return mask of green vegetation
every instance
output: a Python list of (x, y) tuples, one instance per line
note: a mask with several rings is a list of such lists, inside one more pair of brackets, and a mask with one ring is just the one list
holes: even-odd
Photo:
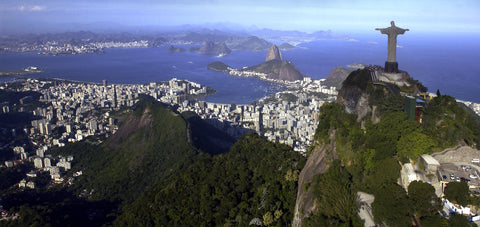
[[(417, 87), (420, 92), (424, 93), (428, 91), (428, 88), (423, 85), (420, 81), (416, 80), (411, 77), (410, 76), (407, 80), (407, 82), (411, 84), (412, 86), (410, 87)], [(410, 93), (414, 93), (412, 92), (414, 91), (410, 92)]]
[[(22, 216), (14, 222), (3, 223), (7, 225), (63, 225), (67, 223), (75, 223), (86, 226), (98, 226), (103, 224), (126, 225), (158, 225), (205, 226), (230, 224), (247, 226), (252, 219), (257, 218), (266, 224), (283, 225), (291, 223), (297, 190), (298, 175), (305, 163), (305, 158), (285, 145), (272, 143), (253, 133), (247, 134), (236, 142), (229, 136), (202, 121), (198, 116), (190, 112), (179, 114), (148, 97), (141, 97), (139, 102), (133, 107), (133, 111), (120, 111), (115, 114), (115, 118), (122, 119), (120, 129), (101, 144), (96, 143), (97, 138), (89, 137), (82, 141), (48, 151), (53, 155), (74, 155), (72, 169), (64, 177), (69, 178), (73, 172), (82, 170), (84, 174), (74, 179), (74, 184), (66, 188), (56, 187), (43, 191), (28, 190), (23, 193), (11, 193), (3, 197), (4, 207), (12, 212), (17, 212)], [(37, 183), (44, 184), (45, 176), (38, 177)], [(3, 177), (2, 182), (19, 181)], [(23, 177), (25, 173), (21, 172), (17, 177)], [(4, 170), (15, 171), (11, 168)]]
[(222, 62), (218, 61), (214, 61), (216, 62), (213, 62), (207, 65), (207, 68), (213, 70), (223, 72), (228, 71), (230, 67)]
[(411, 226), (412, 209), (411, 202), (408, 198), (406, 193), (401, 186), (394, 183), (392, 183), (382, 187), (382, 188), (375, 193), (375, 199), (372, 205), (373, 212), (374, 218), (376, 223), (385, 223), (389, 226)]
[[(72, 223), (85, 226), (97, 225), (134, 226), (245, 226), (254, 221), (260, 221), (265, 225), (283, 226), (291, 224), (297, 191), (299, 174), (305, 163), (305, 158), (287, 146), (269, 142), (254, 133), (248, 133), (237, 141), (204, 122), (192, 112), (179, 113), (143, 95), (132, 109), (123, 109), (112, 114), (122, 122), (118, 131), (99, 145), (94, 137), (49, 151), (53, 155), (74, 155), (73, 168), (65, 177), (70, 177), (73, 172), (83, 170), (83, 175), (76, 178), (74, 184), (64, 189), (55, 187), (47, 191), (33, 190), (9, 194), (1, 199), (5, 208), (21, 215), (16, 221), (0, 224), (16, 226), (34, 225), (39, 226)], [(327, 103), (321, 107), (320, 121), (315, 136), (315, 144), (332, 144), (335, 149), (326, 161), (329, 169), (301, 187), (312, 192), (317, 210), (305, 220), (305, 226), (363, 226), (357, 214), (356, 192), (363, 191), (374, 195), (375, 199), (372, 205), (375, 223), (393, 226), (411, 226), (414, 221), (424, 226), (455, 226), (469, 224), (465, 218), (453, 215), (448, 221), (439, 215), (440, 203), (431, 185), (415, 181), (410, 184), (407, 194), (397, 183), (402, 164), (416, 159), (422, 154), (435, 152), (462, 142), (477, 148), (480, 140), (480, 128), (477, 120), (450, 96), (440, 96), (432, 100), (423, 111), (423, 122), (419, 124), (409, 120), (403, 109), (403, 99), (398, 93), (398, 86), (371, 85), (367, 72), (358, 69), (344, 82), (344, 88), (355, 89), (347, 95), (358, 95), (365, 91), (369, 98), (369, 104), (378, 107), (373, 118), (369, 113), (363, 120), (345, 112), (341, 104)], [(449, 200), (464, 204), (480, 204), (478, 197), (469, 197), (467, 184), (452, 182), (447, 185), (445, 195)], [(11, 168), (0, 171), (0, 190), (5, 190), (10, 183), (18, 181), (26, 173)], [(27, 124), (31, 115), (18, 118), (8, 114), (0, 114), (0, 124), (5, 125), (12, 121)], [(285, 94), (280, 98), (296, 102), (296, 96)], [(45, 184), (46, 174), (35, 179), (38, 184)], [(312, 146), (308, 152), (318, 152)]]
[[(346, 222), (337, 215), (325, 213), (325, 210), (336, 211), (338, 205), (343, 203), (329, 203), (325, 195), (333, 195), (337, 198), (345, 198), (338, 194), (330, 194), (331, 188), (324, 185), (335, 185), (339, 188), (339, 179), (347, 179), (341, 188), (351, 188), (354, 192), (363, 191), (374, 195), (373, 212), (376, 223), (384, 223), (391, 226), (411, 226), (414, 218), (423, 226), (444, 226), (448, 224), (446, 220), (438, 214), (440, 203), (435, 195), (433, 187), (425, 183), (417, 182), (411, 182), (408, 195), (397, 183), (401, 168), (400, 164), (416, 160), (420, 155), (433, 153), (456, 145), (463, 142), (469, 145), (478, 147), (480, 139), (480, 129), (478, 121), (451, 97), (447, 96), (440, 96), (430, 101), (423, 110), (423, 120), (421, 124), (415, 122), (408, 119), (403, 107), (404, 101), (402, 96), (397, 92), (401, 89), (393, 85), (386, 84), (372, 85), (368, 72), (364, 70), (358, 70), (351, 73), (344, 83), (340, 95), (348, 102), (357, 99), (363, 94), (368, 95), (368, 104), (372, 110), (372, 106), (376, 106), (375, 118), (370, 112), (362, 119), (357, 119), (357, 115), (345, 113), (343, 105), (336, 103), (325, 103), (320, 110), (319, 123), (315, 136), (316, 145), (335, 142), (335, 150), (344, 170), (348, 172), (344, 177), (328, 178), (332, 168), (339, 168), (332, 165), (326, 173), (315, 176), (313, 181), (302, 186), (306, 189), (312, 188), (319, 208), (315, 214), (308, 219), (307, 223), (314, 225), (339, 225)], [(462, 188), (457, 188), (456, 182), (448, 185), (445, 192), (446, 196), (461, 204), (478, 203), (476, 197), (469, 197), (468, 188), (464, 182)], [(425, 90), (417, 83), (415, 89)], [(342, 211), (343, 216), (351, 213), (348, 211)], [(316, 188), (319, 181), (323, 186)], [(374, 123), (374, 118), (381, 119)], [(348, 205), (341, 206), (347, 210)], [(341, 189), (334, 193), (342, 193)], [(334, 142), (331, 139), (334, 132)]]
[(445, 197), (450, 201), (455, 202), (463, 206), (466, 206), (469, 202), (470, 192), (469, 194), (468, 184), (465, 182), (451, 182), (449, 183), (448, 183), (444, 191)]
[(24, 178), (26, 173), (31, 170), (33, 166), (29, 165), (21, 164), (23, 165), (18, 165), (11, 168), (0, 168), (0, 193), (3, 194), (13, 185), (16, 185), (13, 187), (17, 187), (16, 183), (17, 183), (22, 179)]
[(195, 226), (234, 225), (247, 225), (254, 218), (261, 218), (265, 224), (282, 225), (290, 224), (293, 216), (293, 211), (297, 189), (298, 172), (303, 166), (305, 161), (303, 157), (286, 146), (269, 142), (254, 133), (248, 133), (238, 140), (229, 152), (215, 156), (200, 155), (188, 166), (178, 171), (167, 180), (156, 185), (153, 189), (148, 191), (130, 206), (126, 207), (122, 215), (116, 220), (115, 225), (140, 225)]
[(454, 214), (449, 218), (448, 222), (448, 226), (451, 227), (471, 227), (478, 226), (474, 223), (472, 223), (468, 221), (467, 217), (464, 216), (459, 214)]
[(316, 213), (306, 220), (306, 226), (330, 226), (335, 225), (362, 226), (362, 223), (357, 214), (358, 206), (356, 199), (356, 192), (353, 190), (352, 177), (345, 168), (341, 166), (340, 161), (336, 159), (326, 173), (315, 175), (312, 181), (313, 193), (316, 198), (318, 206)]
[(368, 70), (359, 70), (361, 69), (351, 72), (348, 77), (344, 80), (343, 84), (343, 88), (346, 88), (357, 87), (364, 91), (368, 88), (366, 87), (369, 86), (371, 81), (370, 76), (370, 74)]
[(90, 201), (80, 198), (65, 190), (55, 188), (47, 191), (42, 191), (28, 190), (7, 195), (2, 198), (2, 204), (6, 207), (12, 207), (8, 212), (17, 212), (20, 217), (13, 221), (0, 221), (0, 226), (63, 226), (67, 225), (80, 226), (100, 226), (105, 223), (111, 222), (113, 216), (109, 215), (105, 212), (115, 211), (116, 204), (106, 201)]
[(133, 201), (144, 192), (147, 188), (165, 178), (184, 165), (188, 159), (197, 153), (196, 149), (189, 144), (188, 131), (188, 122), (170, 109), (157, 103), (150, 98), (144, 97), (133, 107), (133, 112), (126, 115), (120, 128), (117, 132), (101, 145), (92, 145), (87, 142), (75, 143), (50, 151), (54, 155), (72, 155), (76, 158), (72, 166), (74, 171), (84, 170), (84, 175), (78, 178), (78, 182), (71, 187), (78, 195), (84, 188), (88, 191), (95, 190), (90, 199), (99, 200), (107, 199), (113, 201), (119, 200), (128, 203)]
[(356, 119), (355, 115), (345, 113), (341, 105), (334, 103), (325, 103), (320, 109), (319, 124), (316, 130), (315, 137), (315, 141), (324, 142), (328, 142), (329, 134), (329, 129), (336, 129), (339, 134), (348, 135), (343, 137), (348, 137), (349, 133), (352, 132), (356, 124), (355, 118)]
[[(369, 105), (373, 106), (377, 106), (380, 117), (383, 113), (390, 112), (399, 112), (404, 110), (403, 104), (404, 98), (400, 94), (395, 92), (390, 91), (396, 91), (397, 87), (394, 85), (387, 85), (387, 87), (381, 86), (376, 86), (368, 85), (367, 90), (369, 97)], [(385, 92), (386, 88), (389, 92)]]
[(480, 144), (480, 128), (479, 123), (473, 115), (458, 104), (454, 98), (446, 95), (441, 95), (431, 100), (423, 113), (424, 114), (422, 123), (422, 127), (427, 135), (428, 135), (441, 147), (451, 147), (463, 141), (468, 145), (476, 146), (478, 149)]
[(408, 196), (412, 202), (413, 208), (414, 213), (417, 219), (419, 219), (422, 226), (427, 225), (431, 225), (440, 226), (443, 218), (439, 217), (438, 210), (442, 210), (442, 204), (440, 199), (436, 196), (434, 187), (427, 183), (416, 181), (414, 181), (409, 184), (408, 189)]
[(183, 112), (181, 115), (186, 121), (188, 124), (188, 128), (190, 132), (191, 141), (196, 148), (204, 152), (212, 154), (218, 154), (222, 153), (227, 152), (230, 148), (235, 142), (235, 139), (202, 120), (200, 117), (193, 112)]
[(293, 94), (289, 93), (281, 93), (281, 94), (280, 98), (286, 101), (294, 103), (298, 100), (298, 97)]
[[(45, 107), (45, 104), (39, 101), (39, 99), (42, 94), (38, 92), (32, 91), (25, 91), (21, 92), (5, 90), (0, 90), (0, 99), (2, 103), (4, 102), (8, 103), (11, 112), (16, 111), (21, 107), (24, 109), (24, 112), (28, 112), (32, 111), (38, 107)], [(20, 105), (20, 99), (21, 99), (24, 98), (23, 105)]]
[(416, 131), (401, 137), (397, 144), (398, 155), (405, 158), (407, 157), (411, 158), (415, 160), (422, 154), (426, 153), (430, 153), (435, 145), (435, 141), (431, 138), (424, 134)]

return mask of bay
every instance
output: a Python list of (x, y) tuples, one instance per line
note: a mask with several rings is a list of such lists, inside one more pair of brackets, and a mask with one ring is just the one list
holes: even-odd
[[(121, 49), (107, 49), (105, 54), (50, 56), (39, 55), (35, 53), (10, 53), (0, 54), (0, 70), (16, 70), (35, 65), (46, 72), (28, 76), (64, 79), (100, 83), (105, 79), (110, 83), (143, 84), (151, 82), (171, 80), (171, 78), (186, 79), (209, 86), (217, 90), (216, 94), (204, 99), (210, 102), (246, 104), (284, 89), (277, 84), (259, 80), (255, 78), (240, 78), (206, 69), (206, 65), (214, 61), (221, 61), (235, 68), (254, 65), (264, 61), (267, 52), (234, 51), (229, 55), (220, 57), (187, 52), (179, 53), (166, 53), (167, 46), (155, 48)], [(428, 87), (430, 92), (435, 93), (438, 88), (442, 94), (449, 94), (458, 99), (480, 103), (480, 69), (477, 65), (480, 51), (480, 45), (474, 35), (444, 35), (432, 37), (427, 34), (407, 34), (398, 37), (397, 59), (400, 69), (405, 71)], [(315, 79), (326, 78), (331, 70), (337, 66), (344, 66), (356, 62), (383, 66), (387, 55), (387, 37), (379, 34), (365, 36), (359, 35), (353, 40), (322, 40), (299, 44), (299, 48), (281, 51), (283, 58), (293, 63), (304, 74)]]

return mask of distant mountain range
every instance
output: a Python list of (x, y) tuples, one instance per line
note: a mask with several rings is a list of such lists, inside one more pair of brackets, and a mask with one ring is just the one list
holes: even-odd
[(185, 44), (202, 45), (206, 42), (223, 43), (232, 50), (239, 50), (262, 51), (266, 49), (274, 43), (286, 42), (278, 47), (282, 49), (292, 49), (299, 43), (304, 42), (308, 42), (321, 39), (348, 39), (347, 36), (335, 34), (330, 31), (321, 31), (310, 33), (295, 31), (283, 31), (267, 29), (247, 31), (243, 30), (236, 31), (232, 30), (221, 30), (192, 27), (188, 27), (168, 30), (162, 30), (138, 32), (99, 32), (83, 31), (55, 33), (18, 34), (8, 35), (5, 34), (0, 37), (0, 52), (31, 51), (35, 51), (51, 44), (60, 45), (69, 44), (73, 46), (80, 46), (93, 43), (114, 42), (125, 43), (139, 41), (148, 41), (148, 47), (155, 47), (167, 45)]

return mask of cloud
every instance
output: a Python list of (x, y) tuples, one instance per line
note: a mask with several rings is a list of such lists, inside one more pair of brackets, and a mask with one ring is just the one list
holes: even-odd
[(17, 8), (18, 10), (23, 12), (26, 11), (34, 11), (39, 12), (37, 11), (42, 11), (46, 10), (46, 7), (44, 6), (38, 5), (28, 6), (22, 5)]
[(44, 6), (35, 5), (31, 7), (31, 11), (42, 11), (46, 9), (46, 7)]

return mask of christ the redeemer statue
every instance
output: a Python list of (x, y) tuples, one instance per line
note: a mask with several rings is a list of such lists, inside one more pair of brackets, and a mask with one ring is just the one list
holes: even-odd
[(405, 31), (409, 31), (409, 29), (403, 29), (395, 26), (395, 25), (394, 21), (391, 21), (391, 27), (385, 28), (377, 28), (374, 30), (380, 30), (382, 35), (383, 34), (387, 34), (388, 36), (388, 56), (387, 60), (385, 64), (385, 71), (389, 73), (398, 73), (398, 64), (396, 61), (396, 53), (397, 39), (397, 35), (406, 33), (405, 32)]

